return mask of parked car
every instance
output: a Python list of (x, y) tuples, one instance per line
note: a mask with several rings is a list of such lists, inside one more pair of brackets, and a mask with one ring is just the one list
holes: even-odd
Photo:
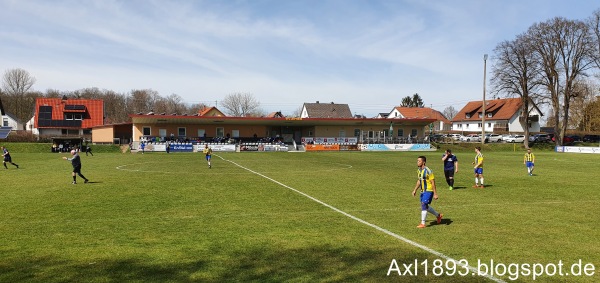
[(505, 142), (510, 143), (520, 143), (524, 142), (525, 138), (525, 136), (523, 135), (511, 135), (505, 139)]
[(568, 137), (572, 138), (574, 142), (579, 142), (581, 141), (581, 137), (577, 135), (569, 135)]
[(465, 136), (463, 136), (461, 137), (461, 141), (464, 142), (480, 142), (481, 140), (479, 135), (477, 134), (469, 134)]
[(463, 135), (457, 134), (449, 134), (448, 137), (449, 137), (456, 141), (459, 141), (462, 136)]
[(530, 136), (529, 139), (530, 142), (550, 142), (551, 140), (550, 135), (548, 134), (535, 134), (537, 135)]
[(485, 137), (485, 141), (486, 143), (491, 142), (500, 142), (501, 140), (501, 135), (497, 134), (486, 134)]
[(583, 142), (600, 142), (600, 135), (586, 135), (582, 138)]
[[(574, 139), (568, 136), (564, 136), (563, 139), (563, 143), (562, 143), (563, 145), (572, 144), (574, 141)], [(556, 141), (556, 138), (553, 134), (551, 139), (553, 143), (554, 142)]]

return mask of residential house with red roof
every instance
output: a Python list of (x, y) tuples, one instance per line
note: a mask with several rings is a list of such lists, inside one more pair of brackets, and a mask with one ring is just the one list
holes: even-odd
[[(509, 98), (503, 99), (486, 100), (485, 115), (485, 132), (508, 133), (523, 133), (525, 128), (522, 112), (523, 103), (521, 98)], [(452, 120), (452, 130), (467, 133), (471, 132), (476, 133), (482, 133), (482, 127), (483, 101), (471, 101), (464, 106)], [(529, 132), (540, 132), (540, 118), (542, 114), (540, 110), (534, 103), (530, 102), (529, 117)]]
[[(410, 118), (417, 119), (435, 119), (435, 122), (434, 122), (425, 128), (424, 132), (430, 132), (451, 131), (451, 121), (447, 118), (440, 112), (434, 109), (425, 107), (408, 107), (396, 106), (387, 116), (388, 119)], [(410, 136), (414, 136), (412, 132)]]
[(57, 137), (65, 136), (78, 137), (87, 139), (91, 138), (91, 128), (104, 124), (104, 104), (103, 100), (95, 99), (69, 99), (64, 97), (62, 98), (36, 98), (34, 122), (33, 127), (37, 129), (40, 135), (47, 135)]

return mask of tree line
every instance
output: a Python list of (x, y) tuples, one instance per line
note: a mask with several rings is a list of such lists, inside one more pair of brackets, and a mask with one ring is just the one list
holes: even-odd
[[(104, 101), (104, 120), (106, 124), (129, 122), (129, 114), (146, 114), (151, 112), (156, 114), (193, 115), (209, 107), (204, 103), (191, 104), (185, 103), (180, 95), (174, 94), (163, 97), (156, 91), (151, 89), (136, 89), (126, 93), (118, 93), (114, 91), (94, 87), (71, 91), (62, 91), (49, 89), (44, 92), (36, 91), (31, 89), (37, 80), (25, 70), (18, 68), (5, 71), (0, 92), (0, 97), (4, 110), (23, 123), (29, 120), (35, 112), (35, 102), (37, 98), (100, 99)], [(261, 116), (265, 113), (259, 108), (260, 104), (251, 93), (233, 93), (224, 97), (219, 108), (231, 116)]]

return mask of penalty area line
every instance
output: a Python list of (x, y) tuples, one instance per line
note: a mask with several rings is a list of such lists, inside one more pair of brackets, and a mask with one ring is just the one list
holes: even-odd
[[(421, 249), (429, 253), (444, 259), (448, 261), (452, 261), (461, 266), (466, 267), (474, 274), (478, 274), (478, 270), (475, 267), (461, 263), (457, 260), (435, 250), (399, 235), (355, 216), (341, 210), (320, 200), (305, 193), (269, 177), (260, 173), (238, 164), (234, 161), (228, 160), (216, 154), (217, 157), (247, 171), (266, 179), (283, 187), (299, 194), (330, 209), (343, 215), (351, 219), (375, 229), (392, 237), (402, 241), (408, 244)], [(482, 276), (499, 283), (506, 283), (502, 279), (486, 274), (485, 274), (480, 276)]]

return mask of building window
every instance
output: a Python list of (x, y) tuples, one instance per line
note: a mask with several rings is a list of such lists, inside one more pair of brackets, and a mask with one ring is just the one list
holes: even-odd
[(68, 120), (73, 120), (73, 114), (69, 113), (65, 113), (64, 116), (65, 118), (63, 119)]
[(313, 136), (313, 134), (312, 130), (309, 130), (308, 132), (308, 136), (311, 137)]
[(178, 130), (178, 136), (181, 137), (185, 137), (186, 135), (186, 128), (184, 127), (179, 127)]
[(8, 127), (8, 118), (3, 118), (3, 125), (4, 127)]
[(92, 130), (90, 129), (83, 129), (83, 133), (84, 135), (88, 135), (92, 134)]
[(478, 116), (478, 118), (482, 118), (482, 113), (479, 113)]
[(465, 128), (469, 129), (467, 128), (469, 128), (469, 123), (468, 125), (467, 123)]
[(478, 123), (478, 128), (482, 128), (482, 123)]
[(77, 129), (61, 129), (62, 135), (79, 135), (79, 130)]
[(360, 135), (361, 130), (359, 129), (354, 129), (354, 137), (359, 137)]
[(222, 127), (217, 127), (216, 130), (216, 137), (224, 137), (224, 128)]
[(81, 114), (73, 114), (73, 119), (76, 120), (83, 120), (83, 115)]
[(339, 137), (345, 137), (345, 130), (340, 130), (339, 133)]
[(142, 135), (146, 136), (150, 136), (151, 134), (151, 128), (149, 127), (143, 127), (142, 131)]
[(471, 114), (467, 113), (466, 115), (466, 119), (467, 119), (471, 118)]
[(412, 129), (411, 132), (411, 137), (416, 137), (418, 133), (418, 130), (416, 129)]
[(199, 129), (198, 132), (198, 137), (205, 137), (206, 134), (205, 129)]
[(488, 113), (487, 116), (489, 118), (491, 118), (493, 116), (492, 113)]
[(403, 129), (398, 129), (397, 134), (398, 137), (403, 137), (404, 135)]

